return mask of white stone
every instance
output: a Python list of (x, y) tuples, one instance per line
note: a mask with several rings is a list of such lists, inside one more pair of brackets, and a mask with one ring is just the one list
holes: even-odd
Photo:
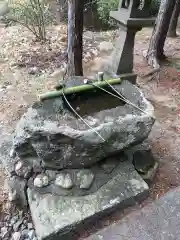
[(30, 68), (28, 72), (28, 73), (33, 75), (38, 73), (38, 69), (35, 65), (34, 67)]
[(12, 158), (15, 157), (16, 154), (13, 148), (10, 150), (9, 156)]
[(93, 172), (89, 171), (91, 170), (82, 169), (84, 170), (80, 170), (77, 174), (77, 180), (79, 183), (79, 187), (82, 189), (89, 189), (94, 179), (94, 175)]
[(15, 166), (15, 170), (16, 172), (20, 170), (23, 166), (23, 165), (22, 161), (18, 161)]
[(17, 197), (17, 193), (16, 190), (12, 191), (11, 189), (8, 194), (8, 198), (10, 202), (11, 202), (15, 201)]
[(62, 174), (58, 174), (55, 181), (55, 185), (59, 186), (65, 189), (69, 189), (73, 187), (73, 182), (71, 178), (71, 175), (68, 173), (60, 173)]
[(4, 238), (8, 231), (7, 227), (2, 227), (0, 230), (0, 235), (3, 239)]
[(40, 188), (48, 186), (49, 182), (49, 179), (47, 175), (43, 174), (39, 174), (39, 176), (38, 174), (34, 180), (34, 186)]
[(14, 232), (12, 236), (12, 239), (15, 240), (20, 240), (21, 236), (21, 233), (19, 232)]
[(94, 56), (97, 56), (98, 54), (98, 50), (96, 49), (92, 49), (91, 51)]

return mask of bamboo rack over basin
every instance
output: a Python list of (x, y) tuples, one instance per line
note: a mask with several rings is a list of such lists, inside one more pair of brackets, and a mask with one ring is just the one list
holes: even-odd
[(122, 80), (118, 78), (115, 79), (112, 79), (104, 81), (93, 81), (93, 85), (91, 84), (86, 84), (72, 87), (68, 88), (65, 88), (57, 91), (52, 91), (39, 95), (38, 98), (41, 101), (48, 99), (53, 98), (59, 97), (63, 95), (63, 91), (65, 95), (69, 95), (70, 94), (84, 92), (90, 90), (92, 90), (96, 88), (95, 86), (104, 87), (108, 86), (108, 84), (112, 85), (119, 84), (123, 81)]

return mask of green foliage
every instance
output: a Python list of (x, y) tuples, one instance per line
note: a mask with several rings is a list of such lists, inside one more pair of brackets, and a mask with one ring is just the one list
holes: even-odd
[(17, 1), (13, 1), (9, 2), (10, 11), (6, 18), (11, 21), (16, 22), (24, 26), (30, 30), (35, 36), (37, 40), (43, 41), (46, 40), (46, 28), (47, 24), (51, 23), (53, 19), (53, 17), (48, 4), (47, 4), (46, 0), (15, 0)]
[(97, 5), (98, 13), (100, 18), (105, 24), (109, 24), (112, 25), (113, 23), (109, 16), (110, 11), (116, 10), (118, 9), (119, 1), (120, 0), (97, 0)]
[(152, 0), (150, 12), (152, 16), (156, 16), (158, 13), (161, 1), (162, 0)]
[[(112, 21), (109, 17), (110, 10), (111, 11), (118, 10), (119, 0), (97, 0), (97, 7), (99, 16), (102, 21), (107, 24), (111, 24), (112, 22)], [(151, 15), (157, 15), (159, 8), (161, 0), (152, 0), (150, 12)]]

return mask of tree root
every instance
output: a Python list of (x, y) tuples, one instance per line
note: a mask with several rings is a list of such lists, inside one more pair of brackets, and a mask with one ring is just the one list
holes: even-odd
[[(158, 81), (159, 77), (160, 67), (159, 60), (156, 55), (156, 51), (154, 50), (152, 51), (145, 51), (143, 52), (143, 56), (147, 61), (148, 65), (154, 68), (153, 70), (152, 70), (142, 77), (143, 79), (147, 77), (150, 77), (149, 81), (150, 81), (156, 78)], [(166, 58), (167, 57), (163, 54), (161, 57), (161, 60)]]

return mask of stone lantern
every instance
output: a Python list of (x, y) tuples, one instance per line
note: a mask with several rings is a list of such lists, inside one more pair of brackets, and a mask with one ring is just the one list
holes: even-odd
[(149, 8), (150, 10), (151, 0), (120, 0), (119, 7), (118, 11), (112, 11), (110, 14), (111, 17), (117, 21), (120, 25), (120, 29), (119, 38), (116, 43), (114, 50), (112, 54), (112, 60), (110, 64), (106, 68), (106, 72), (111, 75), (117, 75), (124, 79), (131, 81), (132, 83), (136, 83), (136, 75), (133, 71), (133, 62), (134, 46), (135, 36), (138, 31), (142, 30), (143, 27), (153, 26), (155, 20), (152, 16), (151, 18)]

